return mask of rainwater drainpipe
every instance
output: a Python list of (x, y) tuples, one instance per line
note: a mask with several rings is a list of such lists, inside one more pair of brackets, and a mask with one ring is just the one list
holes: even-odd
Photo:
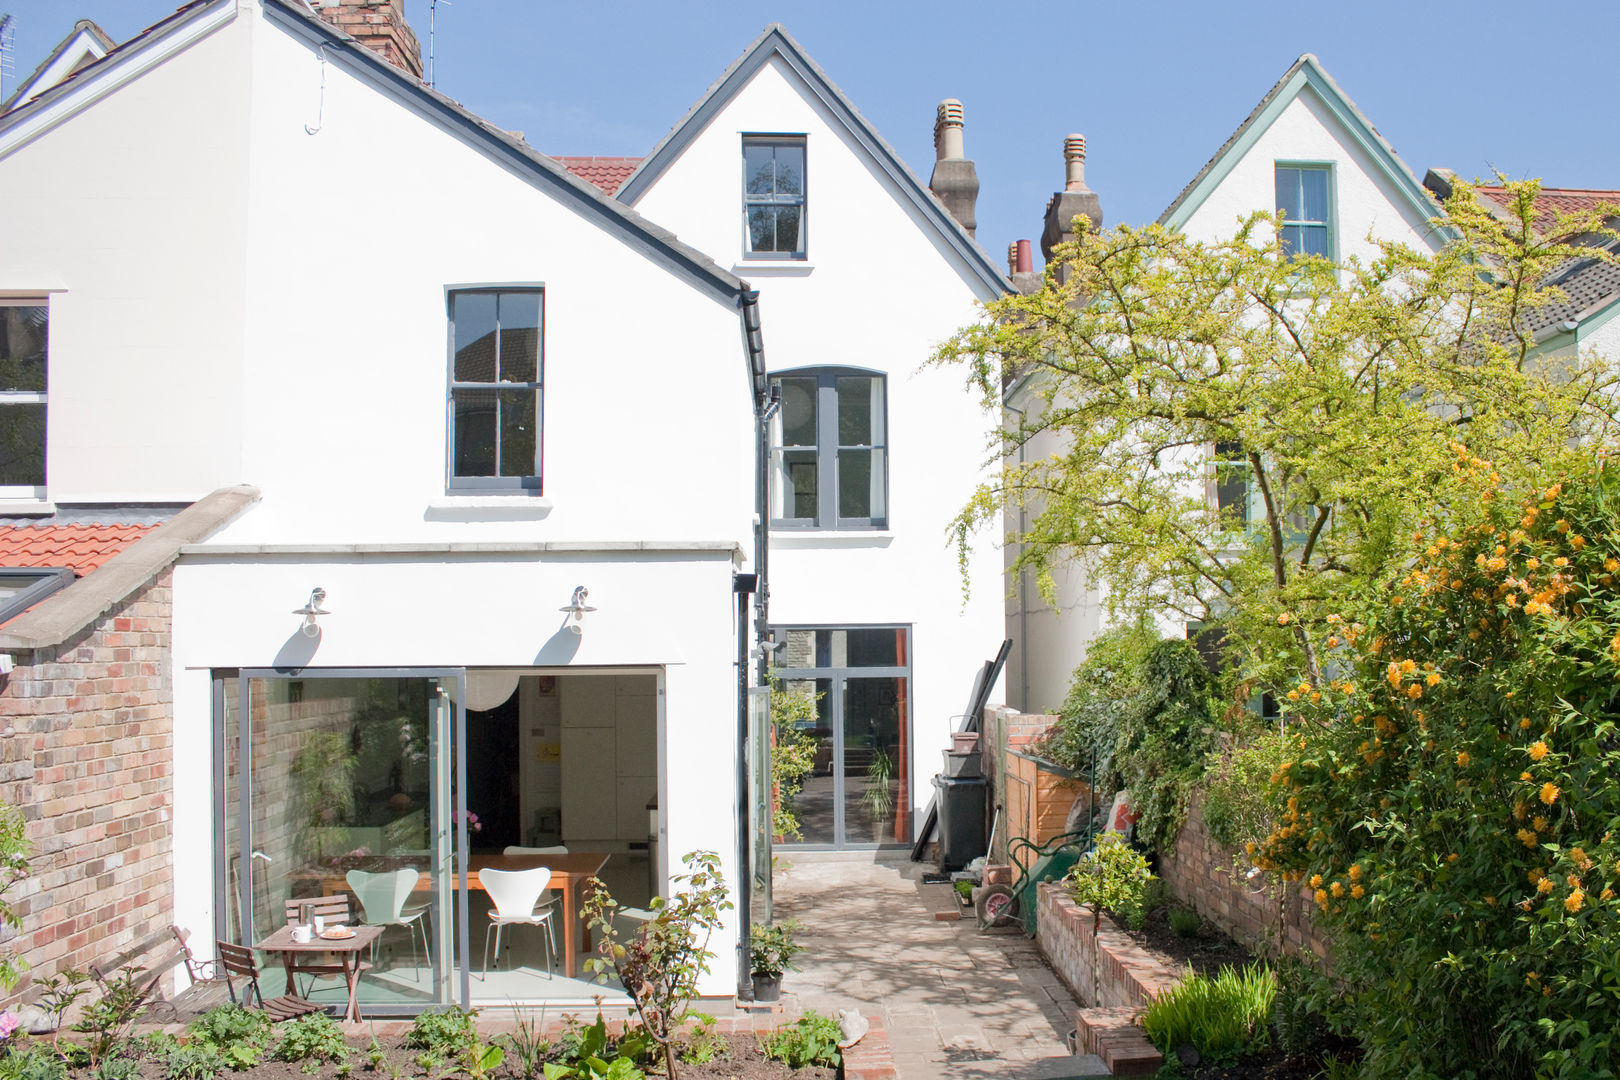
[(751, 991), (750, 952), (752, 883), (748, 752), (749, 744), (748, 690), (750, 673), (748, 661), (749, 631), (749, 598), (757, 586), (757, 574), (733, 574), (733, 587), (737, 608), (737, 727), (736, 784), (739, 939), (737, 949), (738, 997), (746, 999), (745, 986)]
[[(1027, 631), (1028, 616), (1027, 609), (1027, 572), (1021, 568), (1018, 573), (1018, 592), (1019, 614), (1018, 619), (1019, 649), (1020, 711), (1030, 712), (1029, 695), (1029, 661), (1028, 657), (1029, 643)], [(1024, 423), (1027, 415), (1026, 410), (1013, 406), (1007, 399), (1011, 395), (1004, 395), (1003, 407), (1008, 411), (1015, 413), (1020, 417), (1020, 441), (1018, 451), (1019, 465), (1025, 464), (1027, 442), (1022, 436)], [(1018, 533), (1022, 538), (1026, 533), (1025, 507), (1020, 503), (1018, 510)]]
[(758, 681), (764, 686), (770, 657), (768, 645), (768, 591), (769, 461), (768, 420), (775, 410), (763, 347), (758, 291), (749, 289), (745, 281), (738, 301), (749, 372), (755, 431), (755, 509), (753, 517), (755, 574), (734, 574), (734, 591), (737, 601), (737, 685), (736, 806), (738, 897), (737, 991), (739, 999), (751, 1000), (750, 953), (753, 883), (751, 816), (748, 786), (749, 772), (749, 595), (754, 597), (753, 637), (759, 657)]

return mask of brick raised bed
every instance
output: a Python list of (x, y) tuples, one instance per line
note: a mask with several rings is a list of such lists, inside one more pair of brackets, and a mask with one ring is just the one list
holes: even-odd
[(1101, 955), (1096, 994), (1093, 985), (1093, 918), (1091, 912), (1078, 906), (1060, 885), (1046, 882), (1037, 886), (1037, 942), (1056, 972), (1083, 1006), (1143, 1006), (1159, 992), (1180, 980), (1182, 974), (1138, 946), (1104, 915), (1100, 921), (1095, 944)]

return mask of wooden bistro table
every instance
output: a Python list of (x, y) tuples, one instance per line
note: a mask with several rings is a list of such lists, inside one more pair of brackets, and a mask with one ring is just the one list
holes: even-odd
[(385, 930), (383, 926), (357, 925), (348, 927), (354, 932), (352, 936), (337, 939), (315, 936), (308, 942), (294, 941), (292, 925), (286, 925), (252, 946), (258, 951), (279, 953), (288, 972), (288, 992), (296, 992), (291, 971), (297, 954), (328, 953), (337, 955), (341, 963), (348, 990), (348, 1000), (343, 1018), (357, 1023), (360, 1019), (357, 995), (359, 979), (361, 953)]
[(564, 854), (482, 855), (468, 856), (468, 889), (482, 889), (479, 873), (484, 869), (517, 870), (545, 867), (553, 871), (548, 889), (562, 893), (563, 969), (565, 976), (576, 977), (581, 976), (583, 955), (591, 950), (590, 932), (580, 917), (585, 883), (597, 875), (608, 860), (609, 854), (600, 852), (571, 852)]

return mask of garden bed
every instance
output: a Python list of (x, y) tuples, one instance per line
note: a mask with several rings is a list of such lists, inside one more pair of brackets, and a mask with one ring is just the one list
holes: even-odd
[(1200, 974), (1214, 975), (1221, 967), (1242, 967), (1254, 962), (1256, 958), (1248, 949), (1205, 921), (1201, 921), (1196, 935), (1185, 937), (1178, 934), (1171, 928), (1170, 917), (1173, 907), (1160, 905), (1149, 912), (1140, 931), (1120, 926), (1120, 931), (1142, 949), (1181, 973), (1189, 964)]

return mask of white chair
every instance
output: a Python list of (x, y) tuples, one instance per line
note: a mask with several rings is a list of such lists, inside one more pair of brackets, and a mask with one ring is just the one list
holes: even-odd
[[(346, 874), (347, 884), (360, 903), (366, 924), (378, 926), (404, 926), (420, 930), (425, 966), (431, 969), (432, 965), (424, 916), (431, 905), (427, 903), (408, 905), (420, 875), (416, 869), (403, 868), (395, 871), (376, 873), (353, 869)], [(374, 962), (378, 942), (374, 940), (371, 945)], [(413, 949), (416, 935), (412, 932)]]
[(536, 847), (531, 847), (515, 845), (509, 845), (502, 850), (504, 855), (558, 854), (567, 854), (569, 849), (563, 845)]
[(490, 924), (486, 931), (484, 969), (486, 976), (489, 968), (490, 931), (495, 934), (495, 956), (498, 964), (502, 929), (508, 925), (533, 925), (545, 928), (546, 970), (549, 979), (556, 952), (554, 939), (555, 925), (553, 919), (555, 898), (536, 910), (536, 902), (548, 889), (552, 874), (550, 868), (538, 867), (533, 869), (510, 871), (484, 869), (479, 872), (480, 883), (495, 906), (489, 913)]

